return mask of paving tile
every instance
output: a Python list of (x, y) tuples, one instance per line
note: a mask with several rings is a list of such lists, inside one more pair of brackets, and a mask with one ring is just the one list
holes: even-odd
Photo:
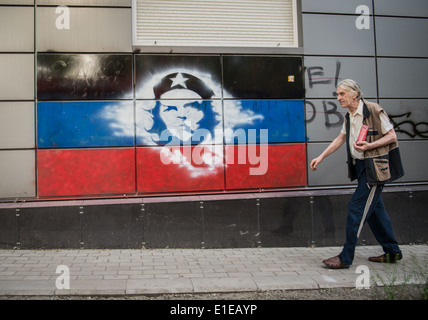
[(92, 279), (90, 280), (87, 279), (83, 280), (70, 280), (70, 289), (57, 289), (55, 292), (56, 295), (112, 295), (125, 294), (126, 288), (127, 280), (123, 280), (113, 279), (114, 280), (106, 279), (100, 280)]
[(191, 278), (194, 288), (194, 292), (198, 292), (202, 293), (207, 292), (236, 292), (253, 291), (257, 291), (257, 286), (254, 282), (252, 278), (248, 277), (239, 277), (229, 278)]
[(310, 277), (318, 284), (319, 288), (326, 288), (349, 287), (351, 288), (356, 287), (356, 281), (358, 274), (351, 274), (353, 273), (347, 275), (339, 274), (334, 275), (330, 274), (319, 274), (311, 275)]
[(55, 282), (51, 281), (39, 280), (4, 280), (0, 282), (0, 295), (53, 295), (56, 291)]
[(126, 290), (126, 294), (158, 294), (181, 293), (188, 293), (193, 292), (193, 287), (192, 283), (190, 279), (151, 279), (137, 280), (133, 279), (127, 281)]
[(314, 289), (319, 287), (316, 281), (309, 277), (303, 276), (297, 276), (293, 275), (291, 276), (287, 276), (265, 277), (254, 277), (253, 279), (257, 286), (258, 290), (278, 290), (299, 289)]

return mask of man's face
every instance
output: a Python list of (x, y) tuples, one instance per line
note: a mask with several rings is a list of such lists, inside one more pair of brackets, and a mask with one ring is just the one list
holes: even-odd
[(343, 108), (349, 108), (352, 104), (357, 94), (345, 89), (338, 87), (336, 91), (337, 95), (337, 99), (340, 103)]
[[(177, 89), (168, 92), (161, 96), (161, 103), (160, 116), (163, 121), (170, 132), (177, 136), (177, 137), (183, 141), (189, 139), (192, 135), (199, 127), (199, 121), (204, 117), (204, 112), (198, 108), (203, 99), (197, 94), (192, 91), (183, 89)], [(167, 100), (169, 99), (180, 96), (180, 95), (190, 99), (188, 100)]]

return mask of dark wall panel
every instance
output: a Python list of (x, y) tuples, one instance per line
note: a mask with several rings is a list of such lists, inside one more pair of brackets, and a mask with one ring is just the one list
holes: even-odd
[(283, 198), (261, 199), (260, 210), (260, 221), (261, 243), (263, 247), (302, 246), (310, 246), (312, 241), (312, 224), (309, 197), (294, 197), (292, 198)]
[[(426, 200), (428, 195), (426, 191), (415, 191), (409, 193), (410, 207), (406, 210), (404, 215), (407, 215), (409, 220), (409, 225), (408, 229), (410, 234), (410, 238), (411, 242), (416, 243), (427, 243), (427, 237), (428, 223), (426, 207)], [(396, 212), (399, 214), (404, 214), (401, 212)], [(403, 229), (405, 226), (402, 226)]]
[[(347, 210), (348, 205), (351, 195), (336, 196), (334, 197), (328, 196), (317, 196), (307, 200), (313, 213), (313, 223), (312, 227), (313, 231), (313, 237), (314, 245), (319, 246), (341, 246), (345, 243)], [(362, 238), (365, 233), (362, 232)]]
[(73, 100), (80, 99), (84, 100), (93, 99), (129, 99), (133, 97), (132, 78), (132, 55), (116, 54), (118, 55), (98, 54), (38, 54), (37, 59), (37, 94), (38, 100)]
[(19, 248), (25, 249), (30, 248), (40, 248), (44, 249), (55, 248), (79, 248), (81, 236), (80, 229), (80, 224), (79, 207), (73, 206), (53, 206), (51, 207), (42, 207), (28, 208), (20, 210), (19, 225)]
[(113, 205), (107, 204), (106, 205), (86, 206), (81, 209), (82, 213), (82, 242), (81, 246), (85, 248), (141, 248), (143, 245), (143, 223), (140, 205), (136, 204)]
[(247, 199), (234, 200), (212, 201), (203, 202), (203, 222), (204, 248), (252, 247), (256, 247), (260, 245), (260, 232), (258, 223), (259, 219), (259, 213), (256, 199), (247, 200)]
[[(145, 198), (106, 200), (90, 200), (53, 202), (0, 204), (0, 248), (23, 248), (28, 249), (51, 248), (217, 248), (311, 246), (343, 246), (346, 235), (347, 204), (352, 195), (352, 190), (337, 190), (303, 191), (276, 193), (255, 193), (206, 197)], [(427, 243), (425, 204), (427, 192), (424, 188), (415, 189), (394, 187), (384, 191), (383, 196), (386, 208), (391, 218), (397, 239), (400, 244), (422, 244)], [(367, 223), (361, 233), (358, 245), (378, 245)]]
[[(221, 99), (221, 73), (220, 56), (203, 56), (197, 55), (193, 56), (177, 55), (135, 55), (135, 95), (137, 99), (155, 99), (166, 98), (162, 95), (168, 92), (167, 98), (189, 98), (193, 97), (193, 93), (198, 93), (204, 99)], [(175, 89), (181, 89), (181, 91), (173, 90)], [(188, 89), (187, 91), (182, 89)]]
[(223, 56), (224, 97), (228, 98), (247, 99), (303, 99), (304, 97), (302, 57), (248, 56)]
[(169, 203), (148, 203), (144, 205), (143, 219), (144, 227), (143, 235), (144, 239), (144, 246), (147, 248), (170, 248), (172, 243), (176, 243), (175, 247), (188, 248), (199, 248), (203, 247), (202, 215), (199, 202), (171, 202)]
[(19, 214), (19, 211), (13, 208), (4, 208), (0, 210), (0, 248), (10, 249), (16, 246), (19, 240), (18, 227), (18, 219), (17, 214)]

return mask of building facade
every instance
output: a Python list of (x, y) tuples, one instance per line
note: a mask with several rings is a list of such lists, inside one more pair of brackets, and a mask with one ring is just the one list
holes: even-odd
[[(334, 98), (337, 82), (350, 77), (359, 82), (366, 99), (380, 103), (386, 110), (397, 132), (405, 173), (403, 178), (388, 186), (384, 196), (402, 243), (426, 243), (427, 223), (425, 209), (428, 178), (428, 92), (425, 76), (428, 71), (428, 45), (425, 39), (428, 28), (428, 6), (424, 0), (342, 0), (218, 1), (217, 5), (209, 1), (83, 0), (0, 0), (0, 181), (1, 247), (227, 247), (343, 244), (347, 201), (354, 185), (347, 178), (345, 149), (331, 156), (313, 173), (308, 165), (339, 133), (346, 112)], [(361, 243), (376, 243), (368, 229), (362, 235)]]

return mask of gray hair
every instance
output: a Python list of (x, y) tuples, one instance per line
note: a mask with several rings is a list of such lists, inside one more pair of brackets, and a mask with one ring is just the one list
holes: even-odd
[(351, 91), (351, 93), (357, 93), (356, 99), (358, 100), (362, 98), (363, 94), (359, 85), (357, 82), (351, 79), (347, 79), (340, 81), (337, 86), (349, 91)]

